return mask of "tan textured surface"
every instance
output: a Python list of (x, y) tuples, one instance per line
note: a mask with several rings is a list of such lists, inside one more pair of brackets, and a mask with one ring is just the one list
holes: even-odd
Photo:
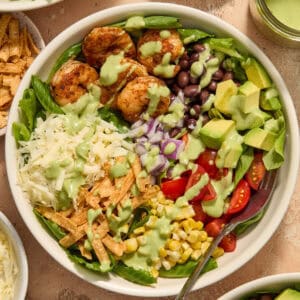
[[(138, 299), (134, 297), (127, 297), (96, 288), (71, 274), (65, 270), (50, 257), (39, 245), (25, 226), (17, 212), (8, 187), (4, 159), (4, 138), (0, 138), (0, 208), (11, 220), (20, 234), (25, 246), (29, 260), (29, 286), (27, 299), (34, 300), (47, 299), (74, 300), (86, 300), (105, 299), (109, 300)], [(188, 299), (207, 300), (214, 300), (229, 290), (238, 286), (247, 281), (264, 276), (277, 273), (299, 271), (300, 267), (300, 242), (299, 238), (300, 226), (300, 213), (299, 209), (300, 193), (300, 181), (298, 177), (298, 183), (287, 214), (279, 229), (270, 241), (252, 260), (239, 270), (227, 278), (205, 289), (191, 294)], [(172, 2), (202, 9), (218, 16), (237, 27), (257, 43), (271, 59), (285, 80), (293, 98), (300, 118), (300, 52), (277, 46), (267, 40), (256, 30), (248, 12), (248, 0), (178, 0)], [(66, 0), (62, 3), (40, 10), (27, 13), (39, 28), (47, 43), (66, 27), (81, 18), (101, 9), (125, 3), (132, 3), (138, 1), (112, 0)]]

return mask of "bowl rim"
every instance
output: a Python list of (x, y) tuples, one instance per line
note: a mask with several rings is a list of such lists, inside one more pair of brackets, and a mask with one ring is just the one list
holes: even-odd
[[(289, 169), (290, 180), (285, 185), (284, 196), (285, 202), (282, 201), (277, 207), (276, 213), (276, 217), (271, 225), (266, 226), (264, 234), (255, 240), (255, 243), (249, 245), (247, 253), (240, 255), (238, 260), (234, 266), (230, 264), (222, 267), (222, 272), (214, 273), (215, 270), (205, 274), (195, 285), (193, 290), (205, 287), (218, 281), (229, 275), (238, 269), (252, 258), (267, 242), (271, 237), (279, 225), (287, 209), (296, 183), (299, 160), (299, 131), (296, 114), (293, 103), (285, 84), (279, 73), (271, 62), (258, 46), (245, 35), (233, 26), (217, 17), (197, 9), (171, 3), (139, 3), (123, 5), (110, 8), (97, 12), (78, 21), (66, 29), (53, 39), (34, 62), (23, 79), (19, 92), (16, 96), (11, 108), (16, 114), (18, 97), (20, 97), (22, 88), (27, 87), (31, 75), (41, 70), (43, 64), (47, 57), (52, 56), (59, 48), (65, 40), (70, 40), (78, 32), (78, 28), (89, 28), (93, 24), (101, 23), (107, 19), (119, 16), (125, 17), (141, 11), (146, 15), (155, 14), (164, 14), (182, 16), (193, 16), (200, 22), (206, 23), (218, 28), (234, 38), (251, 52), (255, 52), (255, 57), (264, 62), (265, 67), (280, 91), (284, 96), (285, 109), (289, 112), (288, 124), (294, 129), (290, 132), (291, 148), (294, 155), (292, 164)], [(15, 161), (11, 154), (11, 149), (15, 149), (15, 144), (11, 133), (6, 135), (5, 152), (9, 183), (16, 205), (25, 223), (42, 247), (59, 263), (67, 269), (81, 278), (97, 286), (111, 291), (129, 295), (147, 297), (168, 296), (177, 294), (181, 288), (181, 284), (176, 284), (171, 289), (152, 288), (152, 289), (130, 284), (111, 284), (109, 280), (102, 280), (98, 282), (90, 276), (85, 271), (77, 272), (79, 271), (66, 262), (60, 262), (60, 258), (49, 250), (47, 242), (44, 240), (46, 232), (39, 234), (40, 228), (34, 228), (35, 221), (31, 217), (26, 217), (22, 207), (22, 202), (17, 197), (16, 180), (16, 175), (9, 166), (15, 166)], [(13, 119), (13, 114), (9, 115), (8, 128), (11, 130)]]
[(290, 273), (283, 273), (272, 275), (267, 276), (255, 279), (251, 281), (245, 283), (231, 290), (222, 296), (217, 299), (220, 300), (237, 300), (241, 298), (237, 298), (259, 290), (259, 289), (263, 289), (269, 286), (269, 285), (278, 284), (284, 284), (288, 283), (292, 284), (296, 282), (300, 283), (300, 272), (292, 272)]
[[(18, 269), (19, 267), (19, 272), (18, 277), (22, 278), (21, 283), (18, 290), (18, 296), (22, 298), (17, 298), (19, 299), (25, 299), (26, 294), (28, 285), (28, 263), (26, 254), (21, 238), (12, 224), (3, 212), (0, 211), (0, 229), (2, 229), (12, 245), (16, 257), (17, 263)], [(15, 294), (14, 299), (18, 300), (17, 299)]]
[(0, 12), (6, 12), (21, 11), (25, 11), (32, 10), (48, 6), (55, 4), (64, 0), (53, 0), (50, 2), (46, 0), (31, 1), (29, 0), (30, 1), (14, 2), (16, 1), (10, 2), (0, 2)]

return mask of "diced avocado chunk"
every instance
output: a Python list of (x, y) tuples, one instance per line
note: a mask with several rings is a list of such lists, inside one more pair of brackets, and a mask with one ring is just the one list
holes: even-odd
[(250, 81), (246, 81), (244, 84), (239, 87), (238, 92), (240, 94), (244, 96), (242, 102), (241, 100), (240, 106), (241, 110), (245, 113), (250, 113), (254, 108), (258, 108), (259, 106), (260, 90), (255, 84)]
[(256, 148), (268, 151), (272, 149), (276, 140), (277, 135), (272, 132), (259, 128), (255, 128), (251, 130), (244, 136), (244, 142), (245, 144), (253, 147)]
[(204, 125), (200, 130), (200, 137), (204, 144), (208, 147), (214, 149), (219, 149), (229, 133), (235, 128), (235, 125), (234, 121), (230, 120), (220, 119), (213, 119)]
[(226, 114), (230, 114), (230, 108), (229, 101), (230, 97), (237, 94), (238, 89), (235, 83), (231, 80), (228, 80), (218, 83), (216, 91), (216, 97), (214, 102), (214, 106), (221, 112)]
[(241, 155), (243, 151), (242, 145), (243, 141), (243, 137), (240, 135), (235, 131), (233, 131), (226, 139), (222, 144), (220, 149), (218, 151), (216, 161), (216, 166), (219, 168), (236, 168), (238, 162)]
[(272, 111), (281, 109), (281, 105), (280, 101), (278, 97), (278, 93), (276, 89), (274, 88), (269, 88), (261, 93), (260, 100), (260, 104), (261, 108), (268, 111)]
[(264, 68), (256, 59), (252, 58), (247, 58), (247, 60), (246, 61), (242, 63), (242, 68), (243, 67), (246, 73), (248, 80), (252, 82), (258, 87), (261, 89), (267, 88), (271, 86), (271, 81), (269, 76)]
[(300, 292), (294, 289), (288, 288), (287, 288), (276, 297), (275, 296), (275, 300), (300, 300)]

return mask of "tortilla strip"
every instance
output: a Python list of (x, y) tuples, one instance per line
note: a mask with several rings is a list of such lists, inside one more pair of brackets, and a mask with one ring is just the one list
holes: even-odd
[(89, 194), (86, 198), (86, 203), (91, 207), (94, 209), (99, 209), (100, 207), (99, 203), (100, 201), (100, 197), (96, 196), (93, 196), (95, 195), (89, 193)]
[(20, 62), (16, 63), (8, 63), (0, 62), (0, 73), (5, 74), (9, 73), (12, 74), (21, 74), (23, 72), (25, 64)]
[(107, 234), (102, 240), (103, 244), (114, 254), (117, 256), (121, 257), (123, 255), (125, 248), (124, 243), (122, 242), (119, 243), (114, 240), (111, 236)]
[(0, 108), (2, 108), (8, 103), (12, 100), (13, 97), (11, 95), (8, 88), (2, 87), (0, 87)]
[(72, 207), (66, 210), (61, 211), (59, 212), (62, 216), (66, 217), (70, 217), (71, 215), (74, 211), (74, 210)]
[(27, 57), (32, 56), (31, 53), (31, 52), (29, 48), (27, 36), (28, 36), (28, 32), (26, 27), (25, 26), (22, 30), (23, 37), (23, 41), (22, 54), (21, 56), (23, 56)]
[(84, 224), (78, 227), (76, 232), (72, 234), (73, 233), (70, 233), (61, 239), (60, 238), (59, 242), (64, 248), (68, 248), (74, 244), (79, 240), (85, 236), (86, 236), (86, 231), (88, 227), (87, 223)]
[(85, 204), (86, 202), (86, 198), (88, 194), (89, 193), (87, 188), (83, 187), (81, 187), (78, 194), (76, 202), (77, 206), (77, 210), (78, 209), (82, 208)]
[(101, 221), (100, 225), (96, 228), (94, 233), (99, 235), (100, 240), (101, 239), (105, 237), (105, 236), (109, 231), (109, 225), (107, 220), (104, 216), (104, 220), (102, 221)]
[(8, 27), (9, 31), (9, 47), (10, 57), (14, 57), (15, 56), (19, 57), (21, 56), (20, 41), (19, 24), (19, 22), (18, 20), (13, 18), (10, 22)]
[(130, 169), (127, 174), (126, 176), (119, 178), (117, 185), (116, 183), (117, 188), (114, 193), (110, 196), (110, 200), (111, 200), (113, 205), (116, 205), (124, 198), (128, 191), (131, 187), (134, 182), (134, 175), (132, 170)]
[(0, 128), (4, 128), (7, 124), (7, 122), (8, 112), (3, 111), (5, 112), (0, 111)]
[(27, 32), (27, 39), (29, 48), (31, 51), (33, 55), (31, 56), (35, 56), (39, 54), (40, 53), (40, 49), (38, 48), (33, 40), (33, 39), (30, 33)]
[(146, 186), (150, 184), (150, 176), (144, 177), (140, 177), (140, 175), (142, 171), (142, 167), (140, 161), (140, 160), (136, 155), (136, 158), (134, 162), (131, 166), (132, 169), (135, 177), (136, 179), (136, 184), (140, 192), (144, 192), (146, 190)]
[(110, 262), (109, 256), (108, 255), (106, 251), (104, 246), (99, 238), (94, 238), (92, 242), (92, 246), (98, 259), (101, 263), (106, 262)]
[(91, 252), (86, 249), (82, 243), (81, 243), (77, 246), (79, 246), (79, 248), (81, 255), (89, 260), (92, 260), (92, 256)]
[(94, 195), (96, 194), (100, 196), (100, 198), (104, 198), (108, 197), (113, 193), (115, 189), (111, 181), (108, 177), (106, 177), (102, 180), (97, 182), (94, 186), (91, 191), (93, 194)]
[[(9, 60), (10, 54), (9, 45), (10, 44), (6, 43), (0, 48), (0, 61), (3, 62), (7, 62)], [(1, 73), (1, 69), (0, 71)]]
[(2, 46), (3, 40), (5, 34), (9, 23), (11, 19), (11, 15), (7, 14), (3, 14), (0, 18), (0, 47)]
[(78, 226), (79, 226), (87, 222), (87, 214), (88, 208), (86, 207), (87, 208), (82, 208), (74, 212), (75, 213), (71, 216), (70, 220), (76, 224)]
[(20, 76), (18, 75), (12, 76), (14, 75), (4, 75), (2, 79), (2, 83), (4, 87), (5, 86), (10, 88), (11, 95), (15, 96), (18, 87), (21, 80)]

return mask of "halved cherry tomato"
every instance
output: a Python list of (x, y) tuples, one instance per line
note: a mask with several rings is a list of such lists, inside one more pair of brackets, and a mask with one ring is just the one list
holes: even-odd
[(196, 162), (203, 167), (208, 174), (210, 178), (218, 180), (220, 180), (222, 177), (227, 175), (228, 171), (226, 168), (222, 169), (217, 168), (215, 162), (217, 155), (217, 151), (212, 149), (207, 148), (205, 151), (200, 154)]
[(169, 199), (176, 200), (176, 199), (184, 194), (188, 180), (188, 178), (186, 177), (182, 177), (177, 179), (165, 181), (161, 183), (161, 189), (165, 196)]
[(205, 231), (207, 232), (208, 236), (213, 237), (214, 237), (218, 236), (222, 229), (225, 224), (225, 220), (221, 218), (217, 218), (208, 223), (205, 227)]
[(219, 245), (220, 247), (224, 249), (225, 252), (233, 252), (235, 250), (236, 246), (236, 239), (237, 239), (235, 234), (234, 233), (230, 233), (224, 237), (221, 241)]
[(250, 189), (248, 182), (243, 179), (241, 179), (233, 193), (228, 210), (227, 209), (227, 214), (234, 214), (239, 212), (243, 209), (244, 209), (247, 204), (249, 201), (251, 192)]
[(206, 214), (204, 212), (200, 203), (196, 204), (192, 204), (193, 208), (195, 212), (195, 216), (193, 217), (195, 221), (200, 221), (204, 223), (205, 224), (209, 222), (211, 218), (212, 217), (210, 217)]
[(262, 157), (263, 156), (262, 152), (257, 152), (254, 156), (254, 158), (250, 167), (246, 174), (245, 178), (249, 184), (252, 189), (257, 190), (258, 190), (260, 184), (265, 175), (266, 171), (266, 169), (263, 162)]
[(201, 194), (202, 192), (203, 194), (201, 198), (203, 198), (200, 200), (204, 201), (207, 201), (214, 200), (216, 197), (217, 196), (213, 186), (212, 187), (211, 183), (209, 183), (201, 190)]
[(187, 190), (197, 183), (198, 183), (198, 182), (203, 174), (207, 173), (206, 172), (204, 168), (202, 166), (198, 165), (197, 170), (191, 174), (189, 178), (186, 186), (186, 190)]

